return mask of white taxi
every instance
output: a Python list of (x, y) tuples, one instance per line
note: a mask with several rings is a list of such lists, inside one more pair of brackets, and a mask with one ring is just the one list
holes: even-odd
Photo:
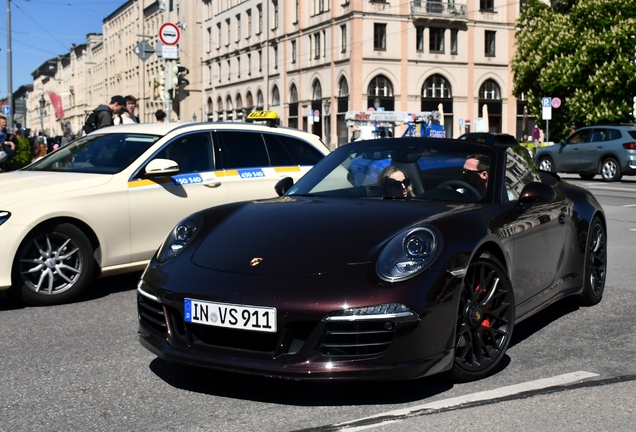
[(196, 211), (224, 203), (277, 196), (273, 186), (282, 178), (292, 176), (296, 181), (329, 152), (319, 137), (296, 129), (248, 123), (165, 123), (120, 125), (96, 131), (61, 148), (22, 170), (0, 174), (0, 294), (12, 291), (28, 303), (46, 305), (68, 302), (78, 296), (94, 276), (103, 276), (143, 269), (168, 233), (179, 220)]

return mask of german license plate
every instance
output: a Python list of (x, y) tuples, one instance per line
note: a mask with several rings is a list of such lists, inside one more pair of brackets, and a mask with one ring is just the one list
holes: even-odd
[(247, 330), (265, 332), (276, 332), (277, 314), (275, 308), (262, 307), (211, 302), (191, 299), (184, 299), (184, 318), (186, 322), (221, 327)]

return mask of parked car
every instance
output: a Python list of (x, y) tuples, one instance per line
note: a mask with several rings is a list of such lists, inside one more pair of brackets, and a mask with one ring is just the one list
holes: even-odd
[(503, 133), (470, 132), (461, 135), (458, 139), (462, 140), (466, 140), (491, 144), (511, 145), (515, 145), (519, 144), (515, 137), (511, 135)]
[(535, 153), (535, 160), (539, 169), (550, 172), (573, 173), (579, 174), (582, 179), (591, 180), (599, 173), (603, 180), (608, 182), (619, 181), (623, 175), (636, 175), (636, 125), (625, 125), (605, 125), (582, 127), (557, 144), (541, 148)]
[[(538, 171), (527, 151), (518, 145), (495, 145), (456, 140), (421, 138), (392, 138), (349, 143), (333, 151), (296, 183), (288, 177), (277, 184), (280, 198), (222, 205), (192, 214), (174, 227), (143, 274), (138, 285), (138, 331), (141, 344), (157, 356), (169, 361), (255, 375), (313, 380), (348, 379), (408, 379), (449, 371), (455, 381), (480, 379), (495, 370), (505, 355), (515, 324), (567, 295), (586, 306), (598, 303), (603, 295), (607, 262), (606, 218), (600, 205), (589, 191), (562, 181), (557, 175)], [(402, 181), (387, 182), (387, 187), (412, 188), (412, 195), (392, 193), (376, 184), (353, 182), (349, 167), (358, 159), (371, 160), (371, 154), (386, 160), (407, 175)], [(468, 155), (479, 155), (485, 164), (477, 174), (466, 167)], [(483, 193), (467, 194), (473, 183), (474, 178), (482, 179)], [(436, 163), (422, 163), (431, 157)]]
[(29, 303), (43, 305), (67, 302), (77, 297), (95, 275), (106, 275), (143, 269), (165, 237), (165, 233), (182, 218), (201, 209), (230, 202), (276, 196), (274, 186), (279, 179), (290, 175), (297, 180), (329, 152), (318, 136), (294, 129), (243, 123), (166, 123), (123, 125), (102, 129), (62, 147), (24, 169), (0, 175), (0, 293), (13, 287), (13, 292)]

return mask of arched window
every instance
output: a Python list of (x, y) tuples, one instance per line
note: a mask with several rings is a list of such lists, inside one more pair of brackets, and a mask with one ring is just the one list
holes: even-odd
[(264, 101), (262, 92), (259, 90), (257, 93), (257, 98), (256, 109), (258, 110), (262, 110), (264, 107)]
[(342, 77), (340, 80), (339, 85), (338, 97), (348, 97), (349, 95), (349, 87), (346, 78)]
[(292, 82), (290, 89), (290, 98), (289, 111), (288, 126), (291, 127), (298, 128), (299, 123), (298, 122), (298, 92), (296, 86)]
[(499, 86), (496, 82), (491, 79), (489, 79), (484, 82), (480, 88), (479, 93), (479, 99), (492, 100), (501, 100), (501, 91)]
[(207, 119), (208, 121), (212, 121), (213, 119), (213, 103), (211, 97), (208, 97), (207, 102), (207, 109), (206, 107), (207, 113)]
[(312, 100), (314, 101), (318, 101), (322, 99), (322, 90), (320, 82), (317, 80), (315, 80), (313, 85)]
[(228, 95), (226, 99), (226, 115), (225, 120), (230, 121), (234, 120), (233, 119), (233, 105), (231, 97)]
[(424, 84), (422, 91), (422, 97), (427, 98), (448, 99), (452, 98), (452, 93), (450, 85), (444, 77), (438, 74), (434, 74), (427, 79)]
[(421, 111), (439, 111), (441, 115), (440, 122), (444, 127), (446, 133), (446, 137), (452, 138), (454, 135), (453, 108), (452, 89), (450, 84), (446, 78), (439, 74), (434, 74), (427, 78), (422, 87)]
[(381, 107), (388, 111), (394, 111), (394, 96), (392, 83), (388, 78), (383, 75), (377, 75), (370, 83), (367, 90), (368, 104), (369, 107), (373, 107), (377, 109)]
[(279, 106), (280, 104), (280, 96), (279, 91), (277, 85), (274, 85), (272, 89), (272, 103), (271, 101), (272, 106)]
[(221, 97), (219, 97), (217, 101), (217, 120), (222, 121), (223, 121), (224, 117), (223, 108), (223, 102)]
[(240, 94), (240, 93), (236, 95), (236, 102), (237, 120), (242, 121), (244, 120), (245, 112), (244, 114), (242, 98)]
[(250, 111), (254, 108), (253, 97), (251, 92), (249, 90), (246, 95), (246, 108)]

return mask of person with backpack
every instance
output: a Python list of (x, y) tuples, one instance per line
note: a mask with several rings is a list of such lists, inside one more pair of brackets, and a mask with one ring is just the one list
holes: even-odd
[(112, 96), (110, 103), (107, 105), (100, 105), (87, 116), (83, 129), (86, 134), (102, 128), (114, 125), (113, 115), (119, 115), (123, 112), (128, 112), (126, 105), (126, 101), (124, 97), (120, 95)]

